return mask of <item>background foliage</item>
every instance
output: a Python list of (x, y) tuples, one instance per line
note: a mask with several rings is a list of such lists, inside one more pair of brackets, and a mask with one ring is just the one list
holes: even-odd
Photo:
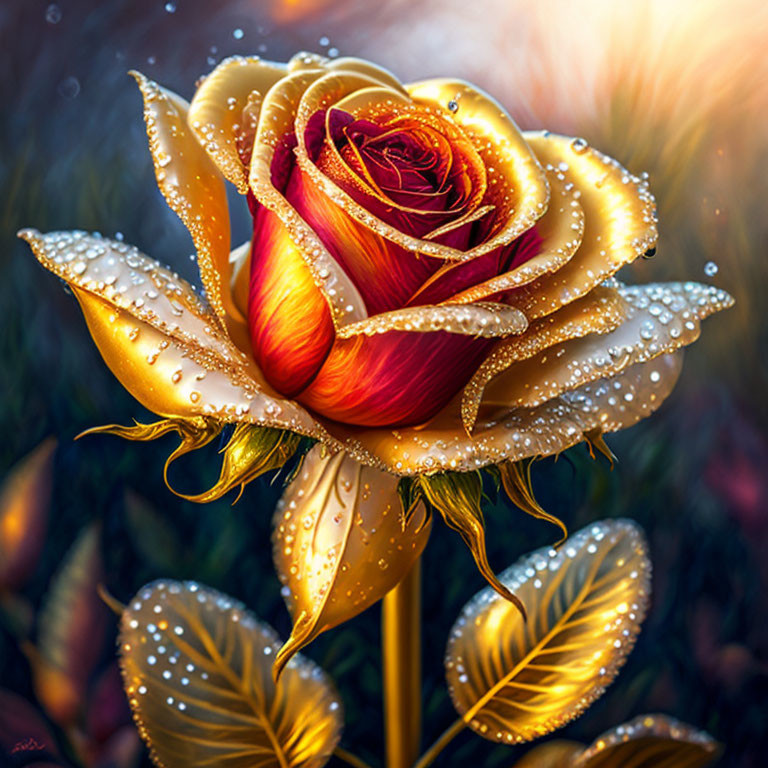
[[(577, 19), (563, 2), (544, 2), (536, 12), (522, 3), (398, 2), (286, 2), (118, 0), (108, 2), (7, 0), (0, 8), (0, 104), (0, 308), (0, 474), (49, 436), (57, 436), (52, 495), (41, 557), (20, 594), (6, 595), (0, 627), (0, 684), (39, 707), (40, 685), (35, 686), (21, 636), (40, 642), (40, 612), (63, 557), (83, 529), (95, 522), (104, 583), (124, 602), (144, 583), (160, 576), (196, 579), (240, 599), (286, 636), (290, 628), (270, 558), (270, 520), (281, 480), (252, 482), (238, 504), (191, 505), (169, 494), (160, 474), (169, 444), (132, 445), (107, 436), (71, 441), (85, 427), (147, 416), (103, 366), (73, 300), (14, 237), (21, 226), (122, 232), (126, 240), (195, 280), (189, 237), (156, 191), (137, 90), (124, 72), (136, 67), (189, 98), (195, 78), (231, 53), (258, 53), (281, 61), (300, 48), (373, 57), (405, 79), (443, 74), (470, 78), (502, 99), (524, 128), (546, 127), (582, 135), (638, 172), (648, 171), (659, 202), (662, 237), (657, 257), (633, 267), (633, 280), (704, 278), (710, 260), (720, 268), (712, 280), (736, 296), (736, 308), (706, 324), (702, 340), (689, 351), (681, 384), (657, 417), (608, 441), (620, 460), (614, 472), (580, 448), (534, 467), (534, 484), (543, 505), (576, 529), (595, 518), (628, 516), (647, 530), (655, 569), (651, 615), (623, 673), (593, 709), (563, 733), (584, 741), (640, 712), (661, 711), (708, 730), (728, 747), (722, 765), (758, 767), (766, 747), (764, 719), (768, 707), (766, 547), (768, 536), (766, 321), (765, 317), (768, 163), (765, 57), (756, 42), (768, 35), (765, 11), (756, 3), (677, 3), (660, 17), (655, 3), (632, 4), (634, 17), (599, 2), (583, 4)], [(437, 524), (425, 556), (425, 744), (453, 719), (441, 667), (447, 633), (463, 603), (484, 585), (459, 538)], [(382, 742), (378, 609), (318, 639), (308, 651), (336, 680), (347, 706), (344, 745), (378, 765)], [(488, 514), (490, 560), (498, 570), (559, 534), (499, 502)], [(87, 666), (90, 693), (113, 658), (113, 619), (105, 635), (76, 631), (89, 615), (81, 608), (65, 615)], [(438, 765), (509, 765), (513, 754), (466, 732)], [(176, 485), (194, 490), (214, 483), (217, 464), (194, 453), (175, 468)], [(237, 200), (234, 242), (245, 240), (250, 222)], [(102, 741), (129, 720), (117, 698), (114, 717)], [(88, 757), (91, 765), (132, 764), (129, 731), (124, 761)]]

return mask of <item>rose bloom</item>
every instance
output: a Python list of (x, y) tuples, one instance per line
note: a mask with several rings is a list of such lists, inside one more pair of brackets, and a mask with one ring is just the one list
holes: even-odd
[[(414, 478), (403, 503), (425, 499), (463, 534), (484, 573), (501, 592), (485, 558), (477, 468), (496, 467), (514, 501), (530, 511), (529, 495), (516, 466), (522, 459), (551, 455), (584, 440), (603, 448), (601, 435), (632, 425), (656, 409), (672, 389), (681, 368), (681, 347), (697, 339), (701, 318), (732, 303), (725, 292), (693, 283), (624, 286), (612, 276), (622, 267), (654, 250), (657, 237), (654, 201), (646, 182), (577, 138), (522, 132), (497, 101), (464, 81), (441, 79), (402, 85), (391, 73), (367, 61), (299, 54), (284, 66), (252, 57), (226, 59), (203, 81), (190, 103), (136, 74), (144, 99), (150, 146), (161, 191), (194, 238), (205, 298), (172, 272), (126, 245), (83, 233), (23, 233), (42, 263), (70, 284), (82, 307), (91, 333), (116, 377), (163, 422), (111, 430), (138, 440), (177, 430), (183, 443), (170, 459), (208, 442), (227, 424), (237, 424), (226, 450), (220, 483), (197, 501), (213, 498), (282, 463), (297, 450), (296, 434), (319, 441), (285, 496), (276, 521), (276, 561), (282, 577), (291, 584), (294, 613), (311, 615), (313, 624), (295, 632), (296, 645), (377, 599), (400, 579), (424, 547), (430, 519), (393, 515), (399, 475)], [(253, 236), (231, 252), (225, 178), (243, 195), (253, 216)], [(328, 520), (364, 507), (341, 544)], [(340, 590), (338, 562), (357, 552), (356, 582)], [(313, 571), (320, 536), (328, 527), (326, 567)], [(294, 544), (302, 519), (313, 535), (309, 545)], [(384, 550), (393, 567), (375, 569)], [(343, 492), (327, 493), (325, 482), (341, 483)], [(374, 587), (361, 588), (363, 572)]]

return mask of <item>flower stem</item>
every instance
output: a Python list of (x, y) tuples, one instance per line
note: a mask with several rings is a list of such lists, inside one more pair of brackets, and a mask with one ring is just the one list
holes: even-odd
[(382, 619), (382, 649), (386, 755), (386, 768), (410, 768), (418, 756), (421, 737), (421, 562), (417, 561), (403, 580), (384, 597)]
[(458, 718), (451, 726), (444, 731), (441, 735), (413, 766), (413, 768), (426, 768), (431, 765), (440, 753), (466, 726), (465, 722), (462, 718)]

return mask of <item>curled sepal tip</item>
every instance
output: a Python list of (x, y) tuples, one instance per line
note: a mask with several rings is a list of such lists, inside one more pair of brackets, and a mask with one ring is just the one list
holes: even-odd
[(195, 495), (177, 494), (188, 500), (203, 503), (212, 501), (220, 498), (234, 488), (239, 488), (238, 500), (246, 484), (257, 477), (271, 470), (280, 469), (297, 451), (301, 442), (301, 436), (287, 431), (243, 423), (236, 426), (227, 444), (222, 451), (223, 457), (219, 480), (208, 491)]
[(559, 551), (546, 547), (524, 557), (500, 575), (500, 580), (525, 602), (530, 616), (526, 626), (511, 605), (486, 588), (466, 605), (452, 630), (446, 653), (446, 676), (453, 703), (467, 725), (485, 738), (504, 743), (524, 742), (551, 732), (578, 716), (607, 688), (631, 649), (645, 614), (650, 590), (650, 568), (643, 536), (636, 524), (626, 520), (608, 520), (590, 525), (568, 538)]
[(274, 674), (278, 676), (291, 656), (322, 632), (349, 620), (380, 599), (405, 576), (426, 545), (431, 526), (423, 504), (417, 505), (403, 526), (397, 476), (358, 463), (343, 452), (332, 453), (318, 444), (306, 456), (304, 462), (278, 504), (274, 517), (273, 550), (275, 564), (294, 626), (290, 637), (275, 658)]
[(544, 520), (560, 528), (563, 536), (553, 545), (557, 549), (568, 538), (568, 529), (564, 522), (550, 513), (546, 512), (536, 500), (533, 490), (531, 476), (531, 467), (533, 463), (533, 459), (514, 462), (508, 461), (498, 465), (500, 479), (505, 492), (509, 498), (518, 508), (537, 519)]
[(330, 679), (310, 660), (295, 655), (276, 685), (269, 670), (281, 643), (272, 627), (257, 620), (243, 605), (230, 597), (193, 582), (162, 581), (145, 586), (132, 598), (122, 616), (119, 643), (124, 685), (140, 734), (149, 747), (154, 763), (161, 766), (246, 765), (267, 768), (319, 768), (328, 760), (339, 740), (342, 723), (341, 703)]
[(173, 488), (168, 479), (169, 468), (172, 462), (183, 455), (206, 445), (219, 435), (225, 426), (223, 422), (202, 417), (164, 419), (150, 424), (136, 423), (132, 426), (110, 425), (93, 428), (81, 433), (78, 437), (95, 434), (111, 434), (133, 441), (150, 441), (171, 433), (178, 433), (181, 443), (169, 456), (164, 467), (164, 478), (167, 486), (174, 494), (191, 501), (203, 503), (218, 499), (234, 488), (238, 488), (241, 494), (246, 484), (265, 472), (281, 468), (296, 452), (301, 442), (302, 436), (283, 430), (243, 423), (236, 425), (227, 444), (222, 450), (222, 466), (219, 478), (212, 488), (200, 494), (185, 494)]

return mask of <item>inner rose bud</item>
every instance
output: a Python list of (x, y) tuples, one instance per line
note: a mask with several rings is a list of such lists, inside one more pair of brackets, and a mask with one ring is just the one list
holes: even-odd
[[(497, 211), (483, 158), (459, 126), (437, 113), (419, 107), (393, 113), (355, 115), (337, 107), (313, 113), (301, 138), (315, 170), (296, 162), (297, 135), (288, 134), (278, 143), (271, 167), (272, 183), (312, 229), (358, 290), (370, 317), (405, 307), (438, 303), (531, 257), (540, 243), (533, 229), (524, 237), (465, 262), (448, 262), (404, 248), (404, 238), (417, 237), (464, 251), (482, 243), (495, 231)], [(396, 331), (371, 336), (336, 339), (327, 303), (316, 287), (299, 249), (276, 214), (251, 199), (254, 224), (248, 316), (254, 355), (269, 382), (278, 390), (330, 418), (350, 424), (374, 426), (422, 423), (444, 407), (468, 381), (493, 344), (490, 339), (444, 332), (417, 333)], [(360, 222), (323, 188), (318, 172), (329, 179), (372, 217), (369, 222)], [(386, 236), (374, 225), (374, 217), (391, 228)]]
[[(359, 203), (376, 216), (404, 233), (422, 238), (439, 237), (436, 233), (452, 222), (460, 226), (462, 216), (476, 210), (486, 190), (486, 174), (482, 161), (472, 145), (447, 122), (425, 114), (384, 116), (375, 121), (365, 118), (356, 119), (344, 110), (332, 109), (325, 114), (325, 140), (316, 161), (318, 167)], [(459, 248), (466, 247), (470, 227), (465, 227), (460, 238), (452, 238), (451, 246)]]

